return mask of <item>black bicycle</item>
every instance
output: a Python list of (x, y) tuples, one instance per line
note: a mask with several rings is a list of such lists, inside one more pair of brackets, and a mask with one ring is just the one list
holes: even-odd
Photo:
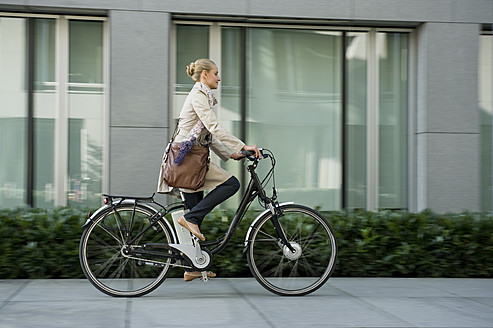
[[(156, 289), (164, 281), (171, 267), (178, 267), (201, 271), (203, 280), (207, 282), (206, 270), (211, 267), (213, 256), (225, 248), (252, 202), (257, 198), (265, 210), (257, 216), (251, 224), (245, 238), (245, 250), (249, 267), (256, 280), (269, 291), (282, 296), (302, 296), (316, 291), (328, 280), (335, 267), (337, 252), (336, 236), (328, 221), (318, 212), (308, 207), (291, 203), (278, 203), (274, 175), (275, 159), (271, 151), (262, 148), (262, 159), (270, 159), (270, 167), (262, 181), (255, 171), (261, 160), (249, 154), (247, 168), (250, 175), (250, 181), (228, 230), (221, 238), (210, 242), (201, 242), (175, 222), (185, 211), (184, 201), (164, 206), (155, 202), (153, 196), (144, 198), (138, 197), (115, 196), (104, 194), (104, 205), (88, 218), (80, 243), (79, 255), (83, 271), (88, 279), (98, 290), (115, 297), (135, 297), (144, 295)], [(265, 188), (271, 179), (274, 186), (270, 197), (266, 194)]]

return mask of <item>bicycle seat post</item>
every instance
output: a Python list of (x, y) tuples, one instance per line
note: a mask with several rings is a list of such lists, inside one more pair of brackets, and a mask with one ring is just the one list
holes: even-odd
[[(193, 235), (186, 229), (178, 223), (179, 218), (185, 215), (188, 211), (186, 208), (184, 209), (178, 210), (171, 213), (172, 218), (176, 233), (178, 238), (177, 242), (180, 244), (187, 245), (193, 245), (192, 237)], [(180, 195), (183, 202), (186, 206), (184, 194), (180, 191)]]
[(181, 190), (180, 192), (180, 196), (182, 200), (182, 201), (186, 206), (186, 200), (184, 196), (184, 194)]

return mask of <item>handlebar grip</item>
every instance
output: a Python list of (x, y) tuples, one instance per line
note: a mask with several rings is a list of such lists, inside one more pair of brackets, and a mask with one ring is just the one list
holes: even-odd
[(250, 156), (252, 156), (256, 153), (253, 151), (243, 150), (241, 151), (242, 155), (243, 155), (247, 157)]
[[(250, 160), (253, 161), (257, 159), (258, 158), (254, 157), (255, 153), (254, 151), (242, 150), (241, 153)], [(261, 148), (259, 148), (261, 155), (260, 159), (264, 158), (265, 156), (263, 153)]]

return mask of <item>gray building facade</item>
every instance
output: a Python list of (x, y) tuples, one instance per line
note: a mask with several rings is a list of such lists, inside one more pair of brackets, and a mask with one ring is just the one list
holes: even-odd
[[(0, 18), (38, 18), (88, 20), (95, 17), (103, 22), (103, 113), (101, 181), (100, 191), (119, 194), (148, 195), (155, 191), (162, 152), (173, 129), (173, 95), (177, 77), (177, 26), (189, 24), (210, 25), (227, 22), (232, 27), (257, 28), (274, 25), (294, 29), (333, 29), (345, 37), (354, 31), (370, 29), (378, 36), (379, 30), (405, 32), (407, 46), (398, 53), (406, 55), (405, 126), (405, 169), (399, 173), (405, 178), (404, 205), (386, 207), (420, 211), (427, 208), (440, 212), (491, 210), (492, 167), (487, 157), (491, 157), (491, 115), (482, 117), (481, 101), (491, 107), (492, 81), (487, 70), (482, 80), (483, 67), (491, 67), (493, 53), (489, 47), (493, 17), (493, 0), (334, 0), (282, 1), (234, 0), (230, 1), (98, 0), (0, 0)], [(373, 210), (380, 208), (378, 175), (386, 174), (377, 165), (386, 159), (381, 156), (372, 162), (372, 143), (386, 137), (377, 131), (370, 132), (369, 124), (363, 139), (367, 144), (364, 183), (365, 194), (363, 207)], [(51, 205), (67, 205), (67, 173), (60, 178), (53, 178)], [(339, 209), (347, 206), (348, 196), (335, 197), (336, 205), (326, 209)], [(4, 182), (2, 206), (9, 207), (11, 193)], [(351, 184), (343, 178), (334, 182), (341, 194)], [(21, 193), (19, 205), (33, 202), (28, 190)], [(372, 89), (371, 81), (366, 84), (365, 98), (370, 106)], [(341, 175), (352, 170), (336, 165)], [(28, 173), (21, 184), (30, 189)], [(62, 150), (62, 156), (70, 156), (70, 150)], [(70, 148), (68, 141), (58, 147)], [(366, 73), (371, 74), (372, 67), (366, 66)], [(0, 166), (10, 159), (2, 157)], [(285, 192), (294, 198), (297, 192)], [(372, 120), (371, 113), (367, 113), (366, 120)], [(367, 40), (371, 47), (371, 31)], [(350, 164), (346, 152), (346, 168)], [(54, 166), (54, 175), (61, 171)], [(256, 36), (249, 35), (250, 43)], [(482, 48), (487, 57), (481, 57)], [(6, 100), (0, 100), (4, 109)], [(36, 156), (30, 161), (36, 165)], [(209, 56), (214, 57), (210, 49)]]

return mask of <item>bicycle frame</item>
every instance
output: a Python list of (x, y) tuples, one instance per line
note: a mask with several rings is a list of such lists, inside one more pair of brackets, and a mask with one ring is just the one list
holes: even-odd
[[(174, 239), (178, 240), (175, 231), (164, 217), (171, 212), (186, 208), (183, 202), (171, 204), (166, 207), (154, 201), (154, 194), (150, 197), (136, 197), (114, 196), (103, 194), (104, 200), (106, 207), (102, 207), (89, 218), (83, 227), (87, 226), (97, 214), (106, 209), (112, 208), (127, 237), (126, 244), (130, 246), (138, 240), (144, 234), (150, 229), (154, 227), (158, 221), (162, 219), (168, 226), (173, 234)], [(283, 215), (278, 203), (275, 200), (275, 196), (270, 198), (266, 195), (259, 178), (255, 170), (258, 164), (258, 158), (246, 167), (250, 175), (250, 181), (226, 233), (221, 237), (213, 241), (200, 243), (200, 247), (205, 247), (216, 246), (208, 250), (213, 256), (222, 251), (228, 244), (244, 216), (248, 207), (253, 200), (258, 197), (266, 204), (273, 215), (271, 220), (283, 246), (294, 252), (296, 251), (287, 240), (285, 233), (279, 223), (278, 218)], [(156, 211), (154, 215), (150, 217), (150, 224), (132, 238), (130, 240), (130, 228), (126, 227), (116, 208), (120, 205), (128, 202), (134, 203), (134, 212), (131, 219), (130, 227), (132, 228), (135, 211), (137, 204), (148, 203), (155, 204), (163, 210), (161, 211)], [(160, 253), (164, 258), (179, 258), (176, 254)], [(161, 247), (171, 250), (166, 244), (154, 244), (148, 246)], [(143, 254), (147, 253), (157, 255), (154, 251), (140, 250), (139, 253)], [(149, 206), (149, 208), (156, 210), (154, 206)], [(114, 201), (115, 197), (120, 200)]]
[(215, 248), (211, 249), (211, 253), (214, 255), (218, 253), (224, 249), (227, 245), (231, 239), (244, 216), (249, 205), (259, 195), (258, 186), (258, 177), (254, 171), (249, 171), (252, 175), (246, 190), (242, 197), (242, 198), (231, 223), (226, 233), (220, 238), (214, 241), (201, 243), (204, 247), (217, 245)]

